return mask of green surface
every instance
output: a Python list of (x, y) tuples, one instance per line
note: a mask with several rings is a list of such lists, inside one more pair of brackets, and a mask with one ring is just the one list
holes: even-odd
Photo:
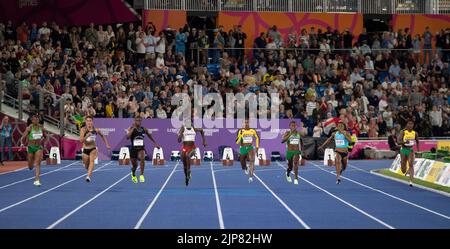
[[(413, 183), (419, 185), (437, 190), (445, 192), (450, 193), (450, 187), (448, 187), (436, 184), (421, 180), (422, 179), (413, 179)], [(400, 175), (393, 172), (388, 169), (382, 169), (373, 171), (381, 174), (399, 179), (404, 181), (407, 182), (409, 181), (409, 176)]]

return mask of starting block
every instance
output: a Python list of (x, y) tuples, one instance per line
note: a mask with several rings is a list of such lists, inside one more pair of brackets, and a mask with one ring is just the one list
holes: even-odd
[(255, 165), (264, 166), (269, 166), (270, 164), (270, 160), (267, 160), (266, 153), (264, 148), (259, 148), (256, 155), (255, 161)]
[(196, 148), (195, 151), (194, 155), (190, 158), (190, 162), (192, 166), (193, 165), (199, 166), (201, 163), (201, 159), (200, 152), (199, 148)]
[(54, 165), (61, 164), (60, 152), (59, 147), (51, 147), (50, 151), (49, 156), (46, 161), (46, 164), (49, 165)]
[(163, 150), (164, 149), (160, 148), (159, 149), (155, 147), (153, 151), (152, 164), (155, 165), (163, 165), (165, 164)]
[(227, 147), (225, 149), (224, 147), (222, 162), (223, 166), (232, 166), (234, 163), (234, 157), (232, 149), (233, 148)]
[(119, 155), (119, 165), (130, 165), (130, 152), (128, 147), (121, 147)]

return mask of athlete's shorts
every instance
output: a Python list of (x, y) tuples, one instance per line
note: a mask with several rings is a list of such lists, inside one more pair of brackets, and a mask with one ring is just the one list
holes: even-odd
[(336, 151), (334, 152), (338, 153), (341, 157), (342, 159), (348, 156), (348, 152)]
[(138, 159), (138, 155), (140, 151), (144, 150), (145, 152), (145, 148), (143, 147), (131, 147), (130, 152), (130, 158), (133, 159)]
[(249, 151), (254, 150), (254, 146), (250, 145), (251, 146), (240, 146), (240, 155), (246, 156), (247, 154), (248, 156)]
[(194, 145), (188, 146), (184, 146), (183, 144), (182, 149), (182, 156), (184, 156), (184, 157), (190, 153), (191, 151), (196, 149), (196, 146)]
[(408, 156), (412, 153), (414, 152), (413, 148), (409, 148), (403, 147), (400, 149), (400, 153), (406, 156)]
[(43, 149), (43, 147), (39, 145), (37, 146), (29, 145), (27, 150), (28, 154), (33, 154)]
[(300, 155), (301, 153), (301, 151), (297, 150), (290, 150), (286, 151), (286, 158), (288, 161), (292, 160), (295, 155)]
[(96, 150), (96, 148), (92, 148), (88, 149), (84, 148), (83, 150), (83, 154), (86, 154), (84, 155), (90, 156), (90, 153), (95, 150)]

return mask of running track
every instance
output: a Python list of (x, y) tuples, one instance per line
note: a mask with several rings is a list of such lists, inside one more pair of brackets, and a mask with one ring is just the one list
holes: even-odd
[(313, 228), (378, 228), (382, 229), (403, 228), (450, 228), (450, 197), (387, 179), (371, 174), (369, 170), (389, 167), (391, 161), (351, 161), (340, 186), (335, 184), (334, 169), (324, 166), (318, 161), (309, 161), (306, 166), (300, 168), (300, 182), (298, 186), (287, 182), (285, 178), (285, 163), (272, 162), (270, 167), (257, 167), (253, 183), (249, 183), (237, 162), (231, 167), (223, 167), (217, 162), (203, 162), (201, 166), (193, 167), (192, 178), (189, 187), (185, 188), (182, 165), (169, 161), (165, 167), (155, 167), (147, 162), (145, 183), (133, 184), (129, 175), (130, 167), (118, 166), (116, 161), (102, 161), (96, 168), (90, 184), (84, 181), (86, 172), (79, 161), (63, 161), (59, 166), (43, 166), (41, 181), (43, 186), (39, 188), (32, 185), (34, 172), (23, 170), (0, 175), (0, 228), (51, 228), (55, 229), (74, 228), (201, 228), (209, 229), (230, 228), (291, 228), (296, 229)]

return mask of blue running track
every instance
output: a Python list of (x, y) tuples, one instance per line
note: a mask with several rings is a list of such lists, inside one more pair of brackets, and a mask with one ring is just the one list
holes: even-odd
[(218, 162), (204, 162), (199, 166), (193, 166), (190, 185), (185, 187), (182, 163), (169, 162), (164, 166), (155, 167), (148, 163), (145, 173), (146, 182), (134, 184), (130, 176), (130, 167), (118, 166), (117, 161), (102, 161), (97, 166), (90, 183), (85, 182), (85, 170), (79, 161), (64, 161), (59, 166), (42, 166), (41, 188), (32, 185), (34, 172), (23, 170), (0, 175), (0, 228), (49, 228), (56, 229), (79, 228), (121, 228), (125, 229), (140, 228), (174, 229), (267, 228), (313, 229), (332, 228), (376, 228), (385, 229), (400, 228), (450, 228), (450, 197), (445, 195), (416, 187), (411, 188), (405, 184), (372, 174), (370, 170), (390, 167), (391, 161), (351, 161), (340, 186), (335, 183), (334, 168), (324, 166), (318, 161), (311, 161), (301, 168), (299, 186), (286, 181), (285, 162), (274, 162), (268, 167), (256, 167), (254, 180), (251, 184), (237, 162), (232, 167), (224, 167)]

